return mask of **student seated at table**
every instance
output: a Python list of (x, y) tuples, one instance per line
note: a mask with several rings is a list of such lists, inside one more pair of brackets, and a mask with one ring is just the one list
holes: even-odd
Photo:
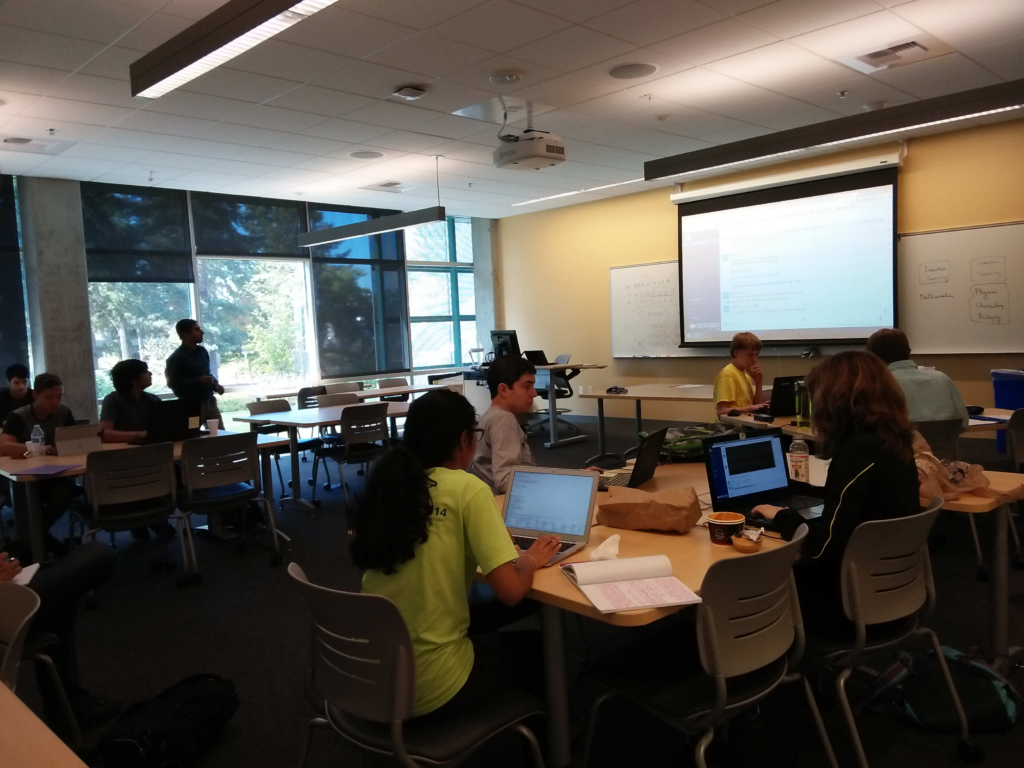
[(121, 361), (114, 365), (111, 371), (111, 377), (115, 390), (104, 398), (102, 402), (99, 423), (103, 429), (102, 442), (128, 442), (132, 440), (146, 437), (149, 423), (149, 416), (152, 405), (161, 402), (159, 398), (143, 391), (152, 384), (152, 375), (146, 363), (140, 360), (130, 359)]
[(758, 356), (762, 346), (758, 337), (752, 333), (743, 332), (734, 335), (730, 347), (731, 362), (719, 373), (714, 382), (713, 395), (716, 406), (716, 411), (719, 416), (727, 414), (734, 409), (742, 413), (751, 413), (763, 410), (767, 404), (762, 389), (763, 374), (758, 364)]
[(920, 368), (910, 358), (911, 348), (905, 332), (898, 329), (880, 329), (867, 340), (866, 350), (880, 357), (889, 369), (906, 398), (909, 420), (913, 423), (930, 421), (960, 419), (965, 429), (969, 424), (969, 417), (962, 397), (952, 380), (942, 372), (932, 369)]
[[(812, 398), (812, 425), (821, 442), (823, 457), (832, 459), (828, 470), (823, 515), (811, 524), (795, 573), (805, 623), (817, 633), (839, 638), (848, 636), (854, 629), (843, 613), (840, 586), (840, 570), (845, 547), (854, 529), (865, 521), (903, 517), (920, 512), (918, 476), (912, 448), (913, 439), (904, 398), (891, 373), (876, 355), (862, 351), (847, 351), (822, 361), (805, 379)], [(773, 520), (784, 539), (789, 540), (805, 519), (795, 511), (762, 504), (753, 511)]]
[(466, 595), (478, 566), (501, 602), (512, 607), (524, 599), (531, 587), (534, 571), (557, 551), (557, 537), (543, 536), (525, 552), (517, 551), (497, 511), (489, 487), (467, 471), (476, 450), (476, 420), (474, 408), (463, 396), (448, 390), (436, 390), (414, 401), (408, 411), (403, 444), (390, 450), (372, 469), (362, 501), (352, 519), (350, 554), (355, 565), (364, 570), (362, 592), (382, 595), (395, 602), (410, 632), (415, 660), (415, 691), (414, 716), (449, 717), (470, 710), (500, 691), (521, 687), (524, 680), (539, 675), (541, 660), (528, 657), (540, 647), (525, 636), (537, 633), (506, 632), (470, 635), (470, 611)]
[(8, 383), (8, 388), (0, 390), (0, 422), (4, 421), (11, 412), (32, 403), (33, 399), (32, 390), (29, 386), (29, 369), (23, 364), (13, 364), (6, 369), (6, 376)]
[(506, 354), (494, 360), (487, 372), (488, 387), (492, 398), (491, 405), (479, 421), (480, 436), (477, 443), (476, 454), (470, 471), (486, 483), (495, 495), (504, 494), (512, 466), (523, 465), (534, 466), (534, 460), (518, 417), (530, 412), (535, 397), (536, 367), (524, 358)]

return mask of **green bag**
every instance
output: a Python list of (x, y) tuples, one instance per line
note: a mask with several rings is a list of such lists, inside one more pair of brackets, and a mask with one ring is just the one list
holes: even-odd
[[(667, 433), (662, 450), (663, 454), (668, 456), (670, 461), (681, 461), (697, 459), (703, 457), (702, 442), (704, 438), (728, 434), (738, 434), (739, 430), (732, 428), (720, 423), (709, 423), (680, 428), (670, 428)], [(640, 437), (646, 439), (649, 433), (641, 432)]]

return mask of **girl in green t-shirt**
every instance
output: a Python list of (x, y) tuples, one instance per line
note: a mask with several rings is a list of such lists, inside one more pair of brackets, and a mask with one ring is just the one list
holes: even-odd
[(524, 599), (532, 586), (533, 572), (556, 552), (559, 540), (553, 536), (542, 537), (528, 550), (520, 553), (511, 541), (487, 485), (467, 471), (476, 451), (476, 414), (471, 404), (463, 396), (446, 389), (426, 394), (412, 403), (406, 421), (403, 444), (389, 451), (375, 466), (367, 482), (364, 500), (353, 515), (351, 553), (354, 564), (364, 569), (363, 592), (384, 595), (396, 604), (410, 632), (416, 664), (415, 716), (447, 717), (469, 710), (501, 690), (519, 686), (529, 663), (523, 636), (537, 633), (504, 633), (469, 637), (470, 614), (467, 593), (478, 567), (501, 603), (512, 607)]

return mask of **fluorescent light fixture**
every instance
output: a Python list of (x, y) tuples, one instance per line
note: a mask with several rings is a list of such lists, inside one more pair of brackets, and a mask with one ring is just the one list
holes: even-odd
[(298, 246), (305, 247), (329, 244), (349, 239), (385, 233), (405, 228), (433, 222), (444, 222), (446, 218), (445, 208), (441, 205), (340, 226), (303, 233), (298, 236)]
[(705, 175), (754, 163), (761, 163), (796, 154), (902, 135), (908, 137), (916, 132), (945, 125), (1024, 109), (1024, 79), (1008, 82), (823, 122), (648, 162), (644, 166), (646, 180), (671, 179), (699, 174)]
[(636, 179), (620, 182), (584, 189), (567, 192), (512, 204), (512, 207), (523, 206), (584, 193), (597, 191), (614, 187), (641, 182), (646, 180), (643, 178)]
[(131, 95), (155, 99), (218, 67), (297, 23), (334, 4), (339, 0), (230, 0), (230, 1), (130, 65)]

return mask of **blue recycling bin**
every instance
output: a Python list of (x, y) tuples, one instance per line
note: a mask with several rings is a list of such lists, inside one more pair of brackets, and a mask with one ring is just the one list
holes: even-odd
[[(1006, 369), (996, 369), (991, 371), (994, 391), (994, 403), (997, 408), (1014, 410), (1024, 408), (1024, 370)], [(1000, 430), (997, 434), (997, 446), (1000, 453), (1006, 453), (1006, 438), (1005, 431)]]

